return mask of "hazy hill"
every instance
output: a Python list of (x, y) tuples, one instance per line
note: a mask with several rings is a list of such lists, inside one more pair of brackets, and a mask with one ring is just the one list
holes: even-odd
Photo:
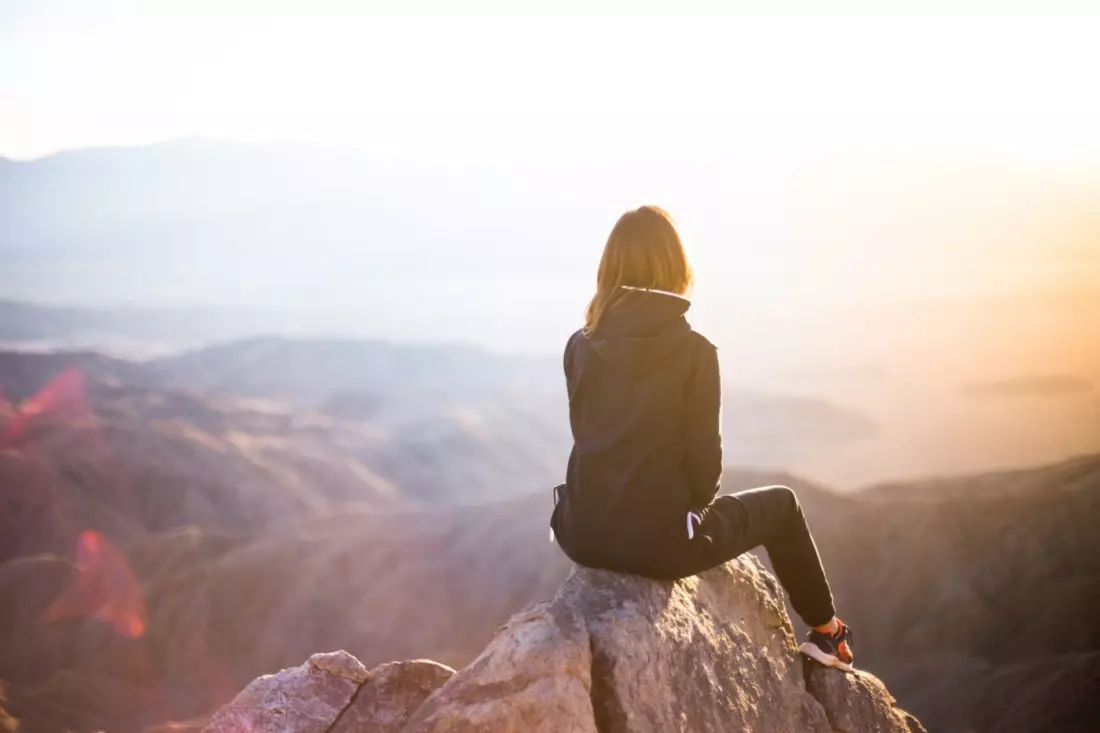
[[(1100, 329), (1100, 300), (1067, 296), (1050, 299), (995, 299), (824, 313), (801, 309), (763, 327), (741, 312), (723, 320), (720, 329), (704, 331), (719, 340), (726, 385), (724, 418), (729, 462), (796, 471), (842, 487), (930, 473), (956, 474), (1051, 462), (1100, 449), (1100, 341), (1086, 337)], [(557, 476), (566, 440), (558, 342), (525, 356), (447, 342), (419, 343), (404, 333), (395, 340), (341, 336), (334, 324), (307, 324), (287, 311), (59, 308), (0, 301), (0, 341), (22, 350), (96, 350), (155, 364), (162, 386), (293, 401), (300, 406), (350, 420), (370, 419), (391, 424), (430, 462), (420, 442), (436, 443), (443, 433), (459, 451), (473, 439), (471, 428), (477, 422), (482, 440), (498, 447), (499, 473), (470, 469), (480, 485), (532, 489)], [(546, 454), (522, 436), (537, 433), (556, 448)], [(345, 334), (371, 332), (373, 320), (366, 319)], [(454, 481), (469, 485), (452, 465)]]
[[(876, 486), (851, 495), (836, 495), (797, 480), (785, 479), (800, 489), (842, 612), (857, 630), (862, 664), (882, 675), (896, 695), (933, 730), (962, 733), (970, 731), (1088, 731), (1100, 724), (1096, 709), (1088, 701), (1100, 694), (1100, 629), (1093, 618), (1100, 595), (1100, 555), (1095, 550), (1095, 526), (1100, 517), (1100, 457), (1091, 455), (1040, 468), (949, 477)], [(759, 476), (760, 481), (785, 478)]]
[(0, 299), (0, 345), (25, 350), (91, 350), (129, 356), (143, 357), (196, 347), (215, 341), (246, 337), (261, 333), (293, 329), (293, 321), (279, 312), (236, 309), (105, 307), (70, 307)]
[[(542, 489), (559, 481), (570, 445), (564, 385), (559, 358), (498, 354), (473, 347), (404, 344), (354, 339), (296, 339), (265, 337), (223, 344), (135, 363), (91, 353), (0, 353), (0, 389), (14, 401), (28, 397), (70, 367), (80, 370), (94, 397), (135, 413), (135, 419), (181, 418), (206, 421), (197, 428), (243, 445), (242, 434), (258, 434), (251, 451), (276, 451), (282, 443), (303, 435), (315, 456), (351, 455), (379, 478), (413, 498), (454, 503), (515, 496)], [(726, 388), (724, 418), (728, 461), (751, 465), (795, 465), (874, 436), (879, 427), (856, 412), (822, 400)], [(211, 412), (235, 410), (243, 416), (239, 425), (229, 413), (212, 422)], [(148, 391), (143, 397), (124, 394), (135, 386)]]
[[(223, 539), (197, 530), (149, 538), (126, 548), (134, 571), (141, 580), (148, 609), (149, 633), (134, 641), (103, 632), (95, 622), (68, 622), (44, 627), (36, 620), (74, 572), (66, 563), (44, 559), (12, 561), (0, 567), (2, 607), (20, 610), (4, 619), (6, 653), (0, 676), (13, 681), (12, 706), (16, 716), (34, 724), (29, 730), (134, 730), (153, 723), (204, 714), (233, 695), (246, 681), (323, 648), (343, 648), (375, 662), (426, 654), (455, 664), (469, 659), (507, 615), (531, 601), (552, 593), (566, 571), (565, 561), (546, 540), (545, 498), (463, 511), (409, 514), (351, 512), (287, 526), (247, 541)], [(50, 648), (70, 651), (49, 655)]]
[(261, 337), (215, 345), (159, 359), (152, 365), (155, 374), (169, 384), (185, 385), (205, 392), (271, 398), (310, 407), (322, 406), (335, 395), (354, 393), (378, 398), (384, 412), (388, 401), (404, 410), (446, 407), (456, 402), (536, 389), (545, 394), (560, 397), (560, 360), (553, 357), (496, 354), (477, 347), (440, 344), (409, 344), (361, 339)]
[(386, 445), (367, 427), (338, 423), (320, 416), (298, 415), (278, 406), (254, 401), (203, 398), (188, 393), (108, 385), (65, 373), (57, 384), (65, 388), (15, 407), (0, 406), (0, 559), (32, 553), (70, 551), (77, 533), (91, 527), (124, 541), (185, 525), (232, 531), (266, 527), (349, 503), (380, 507), (415, 504), (418, 499), (369, 469), (367, 457), (388, 455)]
[[(276, 505), (302, 493), (323, 492), (327, 497), (372, 502), (380, 494), (394, 494), (397, 485), (406, 498), (457, 503), (512, 496), (549, 485), (559, 474), (568, 449), (566, 421), (558, 406), (564, 390), (546, 378), (539, 360), (500, 357), (475, 349), (395, 346), (379, 342), (299, 342), (274, 339), (225, 347), (177, 358), (135, 363), (94, 354), (24, 353), (0, 352), (0, 391), (15, 405), (45, 390), (48, 403), (64, 410), (42, 409), (22, 421), (42, 432), (59, 413), (63, 424), (75, 399), (80, 414), (93, 417), (98, 433), (110, 438), (106, 452), (124, 465), (161, 461), (154, 452), (132, 456), (133, 447), (156, 435), (177, 443), (189, 466), (185, 471), (212, 485), (231, 475), (227, 465), (237, 459), (251, 461), (260, 475), (275, 475)], [(66, 448), (75, 439), (62, 429), (54, 440), (27, 443), (37, 451), (51, 449), (62, 462), (76, 461), (79, 456)], [(137, 431), (135, 442), (119, 437)]]
[[(454, 432), (453, 420), (502, 451), (522, 459), (522, 471), (545, 477), (533, 490), (556, 478), (569, 446), (563, 379), (559, 357), (505, 355), (463, 346), (411, 345), (359, 340), (259, 338), (205, 348), (155, 362), (154, 371), (169, 382), (215, 393), (263, 396), (381, 424), (400, 426), (440, 446), (444, 436), (458, 448), (468, 437)], [(821, 399), (793, 397), (727, 387), (724, 397), (724, 428), (729, 461), (754, 465), (784, 465), (875, 435), (879, 428), (864, 416)], [(523, 476), (515, 476), (516, 487), (525, 487)], [(538, 457), (541, 452), (553, 458), (549, 463)]]

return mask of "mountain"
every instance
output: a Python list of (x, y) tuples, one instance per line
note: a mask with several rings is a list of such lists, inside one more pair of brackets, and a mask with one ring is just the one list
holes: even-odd
[[(34, 623), (75, 571), (64, 560), (13, 560), (3, 566), (3, 608), (20, 608), (23, 616), (4, 618), (5, 648), (22, 650), (0, 674), (12, 681), (11, 709), (35, 730), (86, 729), (135, 730), (165, 714), (180, 720), (203, 714), (254, 676), (293, 664), (318, 649), (346, 648), (368, 664), (428, 656), (458, 667), (470, 661), (506, 616), (555, 591), (569, 565), (546, 537), (549, 496), (535, 496), (502, 504), (445, 511), (354, 511), (302, 522), (249, 538), (224, 538), (196, 531), (152, 537), (127, 549), (149, 608), (149, 634), (135, 642), (102, 631), (101, 624), (85, 621), (40, 628)], [(921, 501), (878, 491), (843, 496), (794, 481), (805, 503), (844, 617), (857, 629), (860, 666), (882, 676), (901, 702), (936, 731), (1091, 730), (1095, 711), (1082, 705), (1096, 693), (1098, 649), (1091, 614), (1098, 587), (1091, 533), (1100, 485), (1100, 457), (977, 481), (997, 498), (934, 496)], [(733, 472), (725, 480), (731, 488), (754, 485), (773, 477)], [(1026, 486), (1036, 487), (1019, 507), (990, 488), (1003, 483), (1008, 498)], [(51, 664), (43, 649), (82, 650), (76, 658), (56, 652)], [(1030, 519), (1005, 532), (1022, 508)], [(1002, 700), (1015, 696), (1019, 707), (1007, 709)], [(35, 683), (27, 685), (27, 670), (36, 670)], [(83, 697), (89, 689), (99, 690), (93, 701)]]
[[(1052, 299), (967, 301), (827, 313), (799, 308), (782, 320), (760, 324), (736, 310), (709, 334), (719, 343), (725, 385), (724, 425), (728, 463), (789, 470), (838, 486), (863, 485), (901, 477), (979, 472), (1022, 465), (1037, 465), (1100, 450), (1100, 343), (1084, 336), (1100, 329), (1100, 300), (1067, 296)], [(530, 354), (499, 351), (508, 339), (496, 339), (488, 322), (480, 329), (491, 349), (450, 341), (422, 342), (406, 331), (390, 339), (354, 336), (374, 331), (373, 317), (313, 321), (284, 309), (63, 308), (0, 301), (0, 344), (24, 351), (95, 351), (137, 361), (162, 372), (158, 385), (238, 397), (246, 395), (275, 399), (344, 419), (387, 421), (425, 466), (433, 455), (423, 445), (447, 438), (458, 455), (496, 453), (491, 460), (443, 472), (437, 496), (476, 482), (496, 498), (513, 489), (533, 490), (556, 477), (569, 442), (562, 404), (559, 346), (541, 345)], [(463, 311), (468, 304), (432, 290), (431, 299), (442, 309)], [(428, 492), (429, 474), (423, 472), (416, 490)], [(527, 433), (540, 435), (537, 446), (523, 437)]]
[[(301, 344), (261, 341), (176, 359), (130, 362), (91, 353), (0, 354), (0, 550), (0, 680), (7, 681), (8, 709), (30, 731), (129, 731), (207, 714), (255, 676), (292, 665), (319, 649), (347, 649), (368, 664), (428, 656), (457, 667), (470, 662), (508, 615), (555, 592), (569, 565), (547, 538), (551, 477), (527, 491), (503, 482), (481, 487), (493, 475), (495, 436), (482, 453), (448, 443), (446, 430), (423, 434), (417, 451), (393, 438), (404, 414), (432, 418), (431, 406), (401, 395), (399, 374), (468, 401), (470, 411), (498, 398), (510, 420), (525, 413), (516, 391), (510, 408), (501, 388), (431, 370), (430, 366), (488, 359), (485, 354), (331, 344), (319, 350), (318, 373), (353, 388), (356, 369), (338, 370), (342, 361), (359, 359), (382, 390), (339, 416), (321, 411), (346, 401), (323, 396), (294, 354)], [(723, 481), (728, 491), (779, 481), (796, 487), (807, 510), (843, 614), (857, 631), (860, 665), (882, 676), (900, 701), (936, 731), (1069, 730), (1097, 722), (1080, 702), (1096, 692), (1098, 641), (1091, 613), (1100, 585), (1092, 538), (1100, 509), (1100, 457), (1085, 457), (1040, 468), (898, 482), (840, 494), (786, 474), (731, 469)], [(521, 360), (488, 364), (498, 385), (533, 366)], [(542, 445), (533, 428), (514, 427), (510, 439)], [(262, 387), (246, 398), (217, 392)], [(206, 392), (177, 384), (190, 374)], [(314, 403), (315, 407), (275, 400), (267, 394)], [(482, 466), (482, 478), (455, 474)]]
[[(476, 476), (456, 474), (438, 430), (420, 437), (436, 458), (425, 465), (408, 443), (395, 442), (385, 427), (255, 398), (217, 396), (164, 386), (168, 369), (90, 354), (0, 354), (0, 484), (0, 677), (13, 683), (12, 708), (27, 730), (130, 730), (208, 712), (246, 681), (294, 653), (349, 640), (346, 608), (365, 604), (352, 635), (363, 658), (409, 656), (427, 644), (444, 659), (459, 659), (490, 634), (497, 619), (558, 582), (565, 563), (545, 541), (544, 492), (535, 511), (526, 502), (487, 504)], [(447, 502), (452, 505), (481, 496), (477, 508), (436, 511), (427, 500), (440, 495), (431, 480), (446, 474), (471, 489)], [(466, 635), (457, 638), (433, 615), (447, 607), (461, 619)], [(490, 465), (489, 452), (474, 453), (470, 464)], [(412, 593), (426, 605), (416, 613), (405, 604)], [(373, 593), (391, 596), (392, 602), (367, 601)], [(464, 568), (427, 561), (437, 555)], [(383, 476), (401, 476), (400, 487)]]
[(320, 415), (299, 415), (279, 405), (257, 400), (204, 397), (188, 392), (154, 388), (141, 366), (95, 355), (35, 355), (0, 353), (0, 392), (12, 401), (0, 403), (0, 482), (6, 489), (0, 507), (0, 560), (40, 552), (67, 552), (80, 531), (92, 528), (124, 541), (188, 525), (223, 531), (253, 530), (351, 503), (382, 507), (414, 504), (417, 500), (368, 468), (369, 457), (388, 453), (368, 427), (335, 421)]
[(268, 332), (293, 328), (293, 319), (276, 311), (251, 311), (246, 309), (103, 307), (70, 307), (0, 299), (0, 345), (25, 350), (95, 351), (136, 358), (144, 358), (196, 347), (212, 342), (249, 337)]
[[(133, 420), (175, 417), (201, 421), (197, 428), (245, 449), (239, 433), (257, 434), (248, 451), (272, 454), (301, 438), (288, 452), (309, 452), (317, 465), (339, 465), (347, 455), (383, 482), (418, 500), (466, 503), (517, 496), (542, 489), (559, 481), (571, 445), (560, 360), (555, 357), (500, 354), (468, 346), (406, 344), (356, 339), (257, 337), (139, 361), (111, 358), (92, 352), (0, 353), (0, 389), (12, 399), (25, 399), (71, 366), (87, 384), (109, 383), (112, 387), (92, 390), (105, 409), (133, 413)], [(728, 461), (749, 465), (799, 465), (876, 436), (879, 427), (857, 412), (821, 400), (733, 388), (725, 392), (724, 428)], [(211, 416), (233, 404), (242, 416), (239, 426), (231, 415)], [(143, 396), (124, 394), (131, 387), (147, 390)]]
[(850, 495), (839, 495), (785, 475), (756, 475), (749, 481), (782, 481), (795, 487), (804, 503), (842, 613), (856, 630), (861, 664), (881, 675), (902, 702), (933, 730), (955, 733), (970, 731), (1087, 731), (1100, 725), (1096, 709), (1088, 702), (1100, 694), (1100, 631), (1093, 614), (1100, 594), (1100, 558), (1094, 550), (1094, 526), (1100, 519), (1100, 456), (1088, 456), (1038, 468), (877, 485)]
[(227, 537), (194, 529), (163, 534), (123, 548), (144, 593), (148, 632), (136, 640), (105, 632), (102, 622), (77, 619), (43, 625), (40, 619), (80, 571), (64, 560), (38, 557), (0, 564), (0, 607), (9, 609), (0, 646), (11, 651), (0, 663), (0, 676), (12, 681), (11, 708), (30, 730), (138, 730), (155, 723), (206, 714), (250, 680), (324, 648), (345, 648), (370, 663), (427, 655), (456, 665), (471, 658), (508, 614), (554, 591), (567, 569), (567, 563), (546, 539), (547, 496), (475, 509), (410, 513), (355, 511), (300, 522), (250, 537)]
[[(356, 340), (265, 337), (213, 346), (158, 360), (154, 368), (169, 382), (208, 392), (273, 398), (388, 425), (400, 425), (420, 436), (429, 435), (434, 449), (451, 442), (460, 455), (469, 435), (455, 434), (448, 424), (452, 419), (476, 428), (482, 441), (518, 459), (517, 468), (540, 477), (533, 490), (555, 479), (570, 446), (560, 358), (498, 354), (466, 346), (418, 345)], [(860, 413), (822, 400), (727, 387), (724, 397), (724, 424), (729, 461), (752, 465), (788, 465), (876, 435), (879, 427)], [(529, 447), (531, 438), (546, 442), (549, 462)], [(515, 476), (516, 485), (523, 485), (523, 476)]]
[[(109, 437), (107, 448), (127, 466), (148, 462), (144, 456), (131, 456), (125, 433), (144, 430), (140, 440), (172, 434), (195, 475), (232, 476), (228, 466), (234, 461), (252, 461), (259, 475), (278, 474), (271, 487), (288, 501), (323, 484), (329, 497), (371, 502), (399, 486), (408, 499), (456, 503), (514, 496), (545, 487), (557, 479), (568, 451), (568, 426), (559, 404), (564, 396), (546, 376), (549, 360), (499, 357), (476, 349), (395, 346), (379, 342), (324, 342), (263, 340), (178, 357), (133, 362), (87, 353), (0, 353), (0, 391), (16, 404), (44, 390), (48, 401), (58, 388), (81, 391), (80, 411), (95, 418), (98, 432), (81, 434)], [(47, 404), (24, 421), (42, 426), (52, 419)], [(54, 439), (62, 462), (78, 459), (63, 443), (72, 436)]]

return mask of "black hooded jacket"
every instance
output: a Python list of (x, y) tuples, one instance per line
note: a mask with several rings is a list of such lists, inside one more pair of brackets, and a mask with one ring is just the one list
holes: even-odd
[(566, 345), (564, 361), (574, 445), (551, 522), (557, 540), (568, 556), (579, 564), (661, 577), (680, 547), (687, 551), (686, 513), (706, 508), (718, 491), (722, 465), (720, 425), (720, 383), (716, 349), (707, 339), (693, 330), (684, 317), (690, 301), (670, 294), (630, 289), (623, 292), (589, 336), (577, 331)]

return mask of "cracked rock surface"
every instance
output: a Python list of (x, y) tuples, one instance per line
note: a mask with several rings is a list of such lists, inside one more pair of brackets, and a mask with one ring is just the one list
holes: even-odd
[(236, 731), (434, 733), (550, 732), (605, 733), (691, 731), (753, 731), (757, 733), (924, 733), (921, 724), (898, 707), (882, 683), (866, 673), (848, 674), (803, 662), (776, 581), (754, 556), (747, 555), (699, 576), (672, 583), (588, 569), (575, 568), (555, 598), (514, 616), (499, 630), (483, 653), (458, 673), (429, 661), (387, 664), (368, 672), (345, 652), (313, 656), (305, 665), (254, 681), (234, 701), (216, 714), (207, 729), (213, 733)]

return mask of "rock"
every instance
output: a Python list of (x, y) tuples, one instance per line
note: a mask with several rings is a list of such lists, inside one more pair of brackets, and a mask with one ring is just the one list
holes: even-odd
[(566, 604), (545, 603), (512, 618), (497, 634), (483, 653), (470, 665), (459, 672), (417, 711), (407, 725), (405, 733), (424, 731), (475, 733), (481, 731), (528, 731), (532, 733), (597, 733), (590, 699), (592, 662), (588, 634), (582, 619)]
[(692, 731), (738, 729), (762, 731), (826, 731), (825, 716), (805, 690), (800, 669), (792, 655), (794, 636), (775, 581), (752, 556), (678, 583), (659, 583), (610, 573), (586, 571), (578, 574), (564, 599), (581, 606), (593, 639), (593, 710), (601, 731)]
[(834, 733), (928, 733), (915, 717), (896, 707), (894, 699), (879, 679), (865, 672), (842, 674), (808, 661), (804, 661), (807, 689), (824, 707)]
[(747, 555), (701, 575), (674, 583), (587, 569), (575, 568), (555, 598), (509, 619), (474, 663), (457, 672), (424, 660), (384, 665), (367, 674), (343, 653), (312, 658), (307, 665), (256, 681), (215, 717), (208, 731), (367, 733), (652, 733), (750, 730), (759, 733), (926, 733), (920, 723), (899, 708), (882, 683), (867, 673), (848, 674), (806, 662), (799, 654), (779, 585), (754, 556)]
[(587, 569), (575, 569), (554, 601), (513, 619), (497, 635), (481, 658), (454, 676), (412, 719), (405, 733), (446, 733), (464, 731), (660, 731), (751, 730), (760, 731), (829, 731), (826, 713), (806, 689), (791, 630), (776, 583), (755, 558), (745, 557), (697, 577), (673, 583)]
[(429, 695), (445, 683), (455, 670), (432, 661), (420, 660), (384, 664), (368, 672), (356, 658), (342, 651), (314, 655), (304, 665), (254, 680), (233, 702), (217, 712), (203, 733), (397, 733), (403, 729), (408, 718)]
[(415, 660), (380, 665), (371, 671), (350, 705), (331, 728), (331, 733), (400, 733), (412, 713), (418, 709), (428, 696), (442, 686), (455, 673), (451, 667), (427, 660)]
[(325, 733), (348, 705), (367, 676), (367, 670), (357, 659), (343, 651), (314, 655), (303, 665), (258, 678), (251, 683), (228, 705), (218, 710), (203, 733)]

